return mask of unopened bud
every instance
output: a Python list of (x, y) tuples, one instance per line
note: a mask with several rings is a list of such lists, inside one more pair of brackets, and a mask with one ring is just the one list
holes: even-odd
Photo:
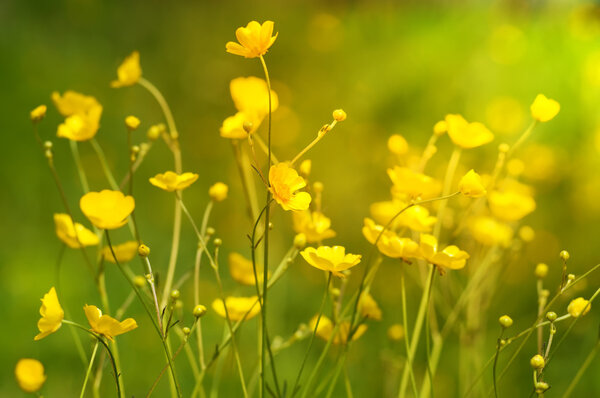
[(555, 312), (551, 311), (546, 313), (546, 319), (551, 322), (554, 322), (557, 318), (557, 314)]
[(216, 247), (220, 247), (222, 244), (222, 240), (219, 238), (215, 238), (213, 241), (213, 243), (215, 246)]
[(187, 336), (191, 333), (191, 329), (188, 327), (184, 327), (182, 328), (182, 332), (183, 332), (185, 336)]
[(254, 127), (252, 122), (248, 121), (244, 121), (243, 124), (243, 128), (245, 132), (249, 134), (252, 132), (253, 128)]
[(298, 233), (294, 238), (294, 239), (293, 243), (295, 248), (299, 250), (305, 247), (307, 242), (307, 239), (305, 234), (303, 233)]
[(171, 291), (170, 295), (171, 299), (175, 300), (179, 299), (180, 295), (180, 291), (176, 289), (175, 289)]
[(535, 269), (535, 276), (540, 279), (542, 279), (546, 277), (548, 273), (548, 265), (543, 263), (538, 263)]
[(140, 244), (138, 248), (138, 252), (139, 256), (144, 258), (149, 256), (150, 252), (150, 251), (149, 247), (144, 244)]
[(197, 318), (199, 318), (203, 316), (207, 312), (207, 308), (203, 305), (196, 305), (193, 310), (193, 315)]
[(537, 394), (541, 394), (548, 390), (549, 388), (549, 387), (548, 383), (544, 382), (537, 382), (535, 385), (535, 390)]
[(541, 355), (537, 354), (536, 355), (532, 357), (530, 361), (530, 365), (535, 369), (540, 369), (544, 368), (545, 364), (545, 360), (544, 359)]
[(570, 256), (569, 252), (565, 250), (562, 250), (559, 255), (561, 259), (565, 262), (569, 260)]
[(346, 120), (347, 116), (346, 112), (341, 109), (338, 109), (333, 111), (333, 118), (338, 122), (340, 122)]
[(140, 119), (134, 116), (127, 116), (125, 119), (125, 124), (129, 131), (136, 131), (139, 126), (141, 122), (140, 123)]
[(504, 328), (509, 328), (511, 325), (512, 327), (513, 322), (512, 318), (507, 315), (504, 315), (500, 317), (499, 320), (500, 325)]
[(134, 283), (136, 287), (140, 288), (144, 287), (146, 283), (146, 279), (145, 277), (140, 275), (136, 275), (133, 280)]

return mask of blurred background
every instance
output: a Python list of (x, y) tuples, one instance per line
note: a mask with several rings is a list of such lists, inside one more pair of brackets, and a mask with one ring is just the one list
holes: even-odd
[[(225, 53), (225, 42), (235, 39), (234, 30), (252, 20), (273, 20), (279, 36), (266, 57), (280, 106), (273, 119), (274, 151), (280, 159), (291, 159), (331, 117), (332, 110), (343, 107), (349, 117), (307, 155), (312, 161), (312, 179), (324, 182), (323, 208), (338, 236), (328, 243), (345, 245), (353, 253), (367, 253), (368, 245), (359, 231), (373, 201), (388, 200), (390, 184), (385, 170), (394, 162), (385, 145), (390, 134), (403, 134), (415, 155), (425, 146), (434, 124), (448, 113), (462, 113), (468, 120), (484, 122), (496, 135), (495, 142), (464, 157), (466, 163), (488, 172), (493, 168), (499, 143), (513, 143), (530, 122), (529, 106), (539, 92), (561, 103), (561, 111), (552, 122), (541, 124), (517, 156), (524, 158), (523, 180), (536, 188), (537, 211), (525, 219), (537, 235), (510, 267), (489, 309), (490, 337), (483, 358), (494, 354), (498, 316), (508, 312), (515, 320), (515, 330), (525, 329), (534, 320), (537, 306), (533, 268), (537, 262), (548, 262), (554, 282), (560, 277), (559, 250), (571, 252), (570, 271), (579, 275), (600, 261), (600, 5), (592, 1), (326, 1), (132, 2), (81, 0), (43, 2), (5, 0), (0, 3), (0, 122), (4, 131), (1, 161), (3, 226), (0, 230), (0, 317), (5, 325), (0, 332), (0, 396), (23, 396), (13, 379), (13, 367), (20, 357), (38, 358), (44, 363), (48, 377), (44, 392), (52, 398), (78, 394), (85, 373), (66, 329), (34, 344), (40, 299), (55, 282), (55, 264), (61, 244), (55, 237), (52, 213), (64, 211), (48, 167), (35, 141), (28, 112), (39, 104), (48, 104), (48, 115), (40, 126), (41, 136), (54, 142), (56, 166), (79, 221), (84, 220), (76, 205), (82, 191), (66, 140), (54, 136), (62, 118), (51, 103), (50, 93), (70, 89), (95, 96), (104, 107), (98, 139), (118, 177), (125, 174), (128, 166), (124, 117), (133, 113), (143, 121), (136, 142), (141, 142), (149, 125), (164, 121), (158, 105), (142, 87), (109, 88), (120, 62), (134, 50), (140, 50), (143, 75), (160, 89), (172, 108), (182, 142), (184, 170), (199, 173), (201, 179), (185, 192), (189, 210), (199, 219), (208, 200), (207, 188), (218, 180), (230, 185), (229, 199), (217, 205), (211, 223), (224, 242), (223, 259), (232, 249), (249, 256), (246, 234), (250, 229), (230, 143), (218, 135), (222, 120), (236, 112), (229, 93), (229, 80), (239, 76), (262, 76), (261, 63)], [(347, 361), (355, 397), (385, 396), (396, 389), (404, 344), (387, 340), (387, 327), (401, 321), (398, 265), (386, 259), (371, 292), (383, 310), (383, 321), (371, 323), (366, 334), (354, 345)], [(155, 145), (136, 175), (136, 213), (144, 241), (152, 248), (154, 268), (165, 273), (170, 248), (173, 197), (145, 183), (149, 177), (172, 168), (172, 158), (164, 145)], [(287, 338), (317, 311), (323, 288), (322, 275), (299, 259), (274, 290), (270, 316), (272, 334)], [(163, 364), (160, 347), (139, 305), (133, 304), (129, 315), (137, 319), (141, 329), (119, 337), (126, 386), (130, 395), (143, 396)], [(545, 374), (552, 387), (547, 396), (560, 396), (597, 340), (598, 316), (595, 310), (575, 326)], [(70, 249), (62, 262), (62, 299), (77, 321), (86, 323), (81, 306), (100, 303), (78, 253)], [(536, 345), (532, 339), (500, 386), (503, 393), (523, 396), (530, 391), (531, 377), (528, 361)], [(455, 371), (458, 340), (449, 338), (435, 383), (438, 396), (459, 396)], [(293, 236), (290, 217), (278, 208), (275, 212), (274, 262), (282, 257)], [(81, 144), (80, 151), (93, 191), (108, 187), (90, 144)], [(579, 385), (576, 396), (600, 396), (599, 360), (595, 360)], [(277, 361), (285, 378), (292, 379), (307, 343), (287, 349)], [(178, 276), (193, 263), (195, 242), (190, 224), (184, 223)], [(225, 358), (221, 396), (241, 396), (232, 357)], [(255, 358), (256, 320), (251, 320), (240, 337), (251, 375)], [(453, 145), (443, 136), (430, 172), (440, 179)], [(207, 347), (220, 341), (224, 322), (209, 312), (205, 323)], [(125, 282), (114, 268), (107, 275), (112, 302), (125, 300)], [(212, 274), (205, 268), (202, 299), (207, 306), (217, 295)], [(252, 295), (255, 289), (236, 285), (222, 268), (227, 294)], [(193, 378), (183, 357), (177, 363), (188, 394)], [(188, 316), (181, 321), (191, 323), (192, 288), (182, 288), (182, 297)], [(577, 294), (589, 297), (600, 279), (593, 276)], [(410, 318), (415, 316), (420, 292), (410, 287)], [(313, 364), (324, 342), (317, 341), (308, 365)], [(166, 396), (168, 388), (165, 378), (154, 396)], [(114, 394), (107, 369), (104, 393)], [(349, 285), (355, 286), (362, 269), (358, 268)], [(126, 240), (126, 231), (120, 231), (115, 240)], [(344, 396), (341, 382), (334, 396)], [(491, 371), (483, 378), (490, 387)]]

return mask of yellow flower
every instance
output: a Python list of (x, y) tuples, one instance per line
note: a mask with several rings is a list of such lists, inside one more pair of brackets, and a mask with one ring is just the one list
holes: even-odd
[[(256, 282), (254, 275), (253, 265), (251, 261), (247, 259), (238, 253), (233, 252), (229, 254), (228, 259), (230, 273), (233, 279), (238, 282), (245, 285), (254, 286)], [(257, 265), (257, 273), (260, 283), (263, 279), (262, 265)], [(270, 272), (268, 276), (270, 278)]]
[(40, 313), (42, 317), (37, 324), (40, 333), (35, 336), (34, 340), (39, 340), (58, 330), (61, 326), (64, 318), (64, 312), (58, 300), (55, 288), (53, 286), (48, 293), (46, 293), (42, 299), (42, 305), (40, 309)]
[[(255, 124), (254, 129), (258, 128), (258, 126), (269, 111), (268, 86), (265, 80), (254, 76), (248, 77), (239, 77), (230, 81), (230, 92), (235, 106), (237, 110), (247, 115), (249, 121)], [(273, 113), (277, 109), (279, 104), (277, 94), (271, 89), (271, 109)]]
[(395, 167), (386, 171), (393, 184), (392, 192), (394, 195), (405, 194), (413, 198), (420, 197), (424, 199), (438, 196), (441, 190), (441, 184), (431, 177), (424, 174), (413, 171), (406, 167), (395, 166)]
[(52, 92), (51, 98), (60, 114), (66, 117), (76, 114), (83, 114), (87, 113), (92, 109), (101, 105), (98, 102), (94, 97), (85, 95), (69, 90), (61, 96), (59, 92)]
[(188, 187), (198, 179), (198, 174), (187, 172), (180, 175), (172, 171), (168, 171), (162, 174), (159, 174), (149, 179), (150, 183), (155, 186), (166, 191), (171, 192), (178, 190), (182, 190)]
[(486, 246), (500, 245), (507, 248), (510, 245), (513, 234), (512, 228), (508, 225), (498, 221), (491, 217), (481, 216), (472, 219), (469, 223), (469, 228), (474, 239), (478, 242)]
[(494, 139), (493, 133), (488, 130), (482, 123), (476, 122), (468, 123), (461, 115), (455, 114), (448, 114), (445, 119), (448, 130), (448, 134), (455, 145), (465, 149), (473, 148), (481, 146), (490, 142)]
[(93, 138), (98, 130), (101, 116), (103, 108), (94, 97), (85, 95), (72, 91), (66, 91), (62, 96), (57, 92), (52, 92), (52, 99), (59, 112), (66, 117), (65, 122), (59, 125), (57, 132), (57, 136), (77, 141), (84, 141)]
[[(316, 331), (316, 336), (328, 342), (334, 332), (334, 326), (331, 320), (322, 314)], [(337, 334), (332, 338), (332, 343), (336, 345), (347, 342), (348, 336), (350, 329), (350, 321), (342, 321), (339, 326)], [(354, 341), (361, 337), (367, 331), (367, 325), (361, 324), (352, 337), (352, 341)], [(311, 331), (315, 328), (318, 315), (316, 315), (309, 321), (309, 327)]]
[(272, 21), (265, 21), (262, 25), (256, 21), (250, 21), (246, 27), (239, 27), (236, 31), (236, 37), (239, 43), (239, 44), (231, 41), (226, 44), (226, 51), (233, 54), (243, 56), (246, 58), (253, 58), (261, 56), (265, 54), (276, 39), (278, 34), (272, 35), (274, 24)]
[(341, 122), (346, 120), (347, 116), (346, 112), (342, 109), (337, 109), (333, 111), (333, 117), (336, 122)]
[(309, 243), (314, 243), (334, 237), (337, 234), (330, 228), (331, 224), (331, 220), (322, 213), (317, 211), (312, 212), (308, 210), (293, 213), (293, 228), (296, 233), (304, 233), (306, 237), (306, 241)]
[(212, 304), (213, 309), (221, 318), (226, 318), (225, 306), (226, 304), (228, 314), (231, 321), (238, 321), (244, 319), (248, 320), (260, 313), (260, 308), (257, 296), (245, 297), (235, 297), (232, 296), (225, 298), (225, 304), (224, 306), (223, 300), (219, 299), (214, 300)]
[[(393, 227), (407, 227), (414, 231), (421, 232), (430, 232), (432, 227), (436, 222), (437, 218), (430, 215), (429, 210), (423, 206), (415, 205), (405, 210), (398, 216), (394, 220)], [(372, 203), (370, 207), (370, 212), (374, 219), (380, 224), (385, 225), (397, 214), (406, 207), (406, 203), (397, 200)]]
[(209, 196), (213, 201), (217, 201), (217, 202), (225, 200), (227, 198), (228, 190), (228, 186), (222, 182), (218, 182), (214, 184), (209, 188)]
[(382, 312), (377, 303), (369, 293), (365, 292), (361, 296), (359, 303), (359, 309), (361, 316), (369, 319), (376, 320), (382, 320)]
[(284, 210), (302, 211), (308, 209), (311, 201), (311, 197), (309, 193), (305, 192), (296, 193), (296, 191), (306, 186), (305, 180), (299, 176), (297, 172), (286, 163), (279, 163), (270, 167), (269, 176), (270, 190), (276, 202), (280, 204)]
[(480, 175), (476, 173), (472, 168), (471, 170), (464, 175), (461, 179), (459, 183), (459, 189), (462, 194), (468, 197), (475, 198), (484, 197), (487, 191), (484, 186)]
[(470, 257), (468, 253), (459, 249), (457, 246), (452, 245), (445, 247), (443, 251), (438, 251), (438, 244), (437, 240), (433, 235), (425, 234), (421, 234), (420, 239), (420, 246), (422, 257), (432, 264), (442, 267), (455, 270), (463, 268), (466, 264), (466, 260)]
[(80, 207), (85, 216), (99, 229), (116, 229), (126, 224), (128, 216), (132, 213), (135, 207), (135, 202), (133, 196), (126, 196), (120, 191), (103, 190), (100, 192), (90, 192), (84, 195), (80, 200)]
[(15, 370), (15, 376), (20, 387), (24, 392), (33, 393), (40, 390), (47, 378), (44, 372), (44, 368), (41, 362), (35, 359), (23, 358), (18, 361)]
[(391, 258), (401, 258), (418, 257), (420, 256), (419, 245), (409, 238), (402, 238), (392, 231), (386, 230), (382, 235), (383, 226), (375, 224), (375, 222), (368, 218), (364, 218), (364, 226), (362, 230), (364, 237), (372, 244), (374, 244), (380, 234), (381, 234), (377, 243), (378, 250), (383, 254)]
[(93, 332), (104, 336), (113, 342), (115, 337), (137, 328), (138, 326), (136, 322), (133, 318), (128, 318), (120, 322), (114, 318), (113, 318), (108, 315), (103, 315), (101, 310), (95, 306), (91, 305), (84, 305), (84, 311)]
[(575, 318), (585, 315), (590, 311), (591, 307), (591, 303), (587, 300), (582, 297), (578, 297), (570, 302), (568, 306), (567, 310), (570, 315)]
[(327, 246), (320, 246), (316, 249), (310, 246), (300, 253), (305, 260), (313, 267), (326, 271), (331, 272), (336, 276), (344, 278), (344, 276), (341, 272), (350, 268), (361, 262), (361, 255), (350, 254), (346, 254), (344, 246), (335, 246), (331, 247)]
[(400, 156), (404, 155), (408, 152), (409, 148), (408, 144), (406, 140), (402, 135), (398, 134), (394, 134), (390, 136), (387, 142), (387, 146), (389, 151), (394, 154)]
[[(130, 241), (114, 246), (113, 247), (114, 252), (119, 263), (122, 264), (126, 263), (130, 261), (138, 254), (138, 250), (139, 246), (137, 241)], [(102, 255), (104, 259), (114, 264), (117, 264), (109, 246), (105, 246), (102, 251)]]
[(87, 246), (93, 246), (99, 243), (98, 237), (91, 231), (78, 223), (74, 223), (68, 214), (58, 213), (54, 215), (55, 230), (56, 234), (60, 240), (71, 248), (76, 249)]
[(40, 121), (45, 117), (47, 109), (46, 105), (40, 105), (34, 109), (30, 112), (30, 119), (35, 123), (36, 123)]
[(506, 191), (492, 191), (488, 196), (488, 200), (489, 206), (493, 214), (498, 218), (507, 221), (516, 221), (521, 219), (535, 210), (536, 206), (535, 200), (529, 195), (523, 192), (519, 192), (515, 190), (508, 190)]
[(395, 341), (399, 341), (403, 339), (405, 335), (405, 331), (403, 326), (400, 324), (393, 324), (388, 328), (387, 335), (390, 340)]
[(134, 51), (124, 60), (117, 70), (117, 74), (118, 80), (112, 81), (111, 83), (111, 87), (116, 88), (128, 86), (131, 86), (138, 82), (142, 74), (142, 71), (140, 65), (140, 57), (138, 51)]
[(140, 119), (132, 115), (125, 117), (125, 124), (128, 129), (132, 131), (137, 130), (139, 127), (141, 123)]
[(560, 109), (560, 104), (556, 101), (548, 98), (542, 94), (538, 94), (531, 106), (531, 113), (533, 118), (538, 121), (542, 122), (546, 122), (552, 119), (559, 113)]

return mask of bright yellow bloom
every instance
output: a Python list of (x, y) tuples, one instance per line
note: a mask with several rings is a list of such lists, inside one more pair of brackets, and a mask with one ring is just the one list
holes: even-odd
[(427, 175), (413, 171), (406, 167), (395, 166), (394, 168), (387, 170), (388, 175), (392, 182), (393, 183), (392, 194), (396, 195), (401, 194), (406, 194), (413, 198), (420, 197), (424, 199), (430, 198), (438, 196), (441, 191), (441, 185), (438, 181)]
[(138, 82), (142, 74), (142, 71), (140, 65), (140, 57), (138, 51), (134, 51), (124, 60), (117, 70), (117, 74), (118, 80), (112, 81), (111, 83), (111, 87), (116, 88), (128, 86), (131, 86)]
[(264, 55), (275, 41), (278, 34), (272, 36), (274, 24), (272, 21), (265, 21), (262, 25), (256, 21), (250, 21), (246, 27), (239, 27), (236, 31), (236, 37), (239, 43), (239, 44), (231, 41), (226, 44), (226, 51), (233, 54), (242, 56), (246, 58), (254, 58)]
[[(225, 305), (224, 306), (223, 300), (219, 299), (214, 300), (212, 304), (213, 310), (221, 317), (224, 319), (228, 313), (230, 321), (238, 321), (244, 319), (248, 320), (260, 313), (260, 307), (257, 296), (245, 297), (234, 297), (232, 296), (225, 298)], [(226, 315), (225, 306), (226, 304), (227, 310), (227, 314)]]
[(509, 247), (513, 234), (512, 228), (508, 225), (498, 221), (492, 217), (480, 216), (469, 221), (469, 228), (474, 239), (478, 242), (486, 246), (500, 245), (504, 247)]
[[(405, 210), (398, 216), (394, 220), (392, 225), (394, 228), (401, 227), (407, 227), (416, 232), (430, 232), (432, 227), (436, 222), (437, 218), (430, 215), (429, 210), (423, 206), (415, 205)], [(370, 207), (370, 212), (374, 219), (380, 224), (385, 225), (397, 214), (406, 207), (406, 203), (397, 200), (372, 203)]]
[(214, 201), (215, 201), (219, 202), (224, 200), (227, 198), (228, 190), (228, 186), (222, 182), (218, 182), (214, 184), (209, 188), (209, 197)]
[[(322, 314), (315, 335), (328, 342), (334, 332), (334, 326), (331, 320)], [(332, 338), (332, 343), (336, 345), (346, 343), (350, 329), (350, 321), (344, 321), (339, 324), (337, 334)], [(361, 324), (352, 337), (352, 341), (354, 341), (361, 337), (367, 331), (367, 325)], [(311, 331), (315, 328), (318, 315), (316, 315), (309, 321), (309, 327)]]
[(34, 109), (30, 112), (30, 119), (35, 123), (36, 123), (40, 121), (45, 117), (47, 109), (46, 105), (40, 105)]
[(55, 230), (56, 234), (60, 240), (71, 248), (76, 249), (87, 246), (93, 246), (99, 244), (99, 238), (91, 231), (78, 223), (74, 223), (68, 214), (58, 213), (54, 215)]
[[(233, 279), (238, 282), (245, 285), (254, 286), (256, 283), (252, 261), (247, 259), (239, 253), (233, 252), (229, 254), (228, 259), (230, 273)], [(260, 283), (263, 279), (262, 265), (257, 265), (257, 273)], [(268, 276), (270, 278), (270, 272)]]
[(556, 101), (548, 98), (542, 94), (538, 94), (531, 106), (531, 113), (533, 118), (541, 122), (546, 122), (552, 119), (559, 113), (560, 109), (560, 104)]
[(508, 190), (506, 191), (492, 191), (488, 196), (488, 200), (489, 206), (493, 214), (498, 218), (507, 221), (516, 221), (521, 219), (535, 210), (536, 206), (535, 200), (529, 195), (523, 192), (519, 192), (515, 190)]
[(125, 124), (128, 129), (132, 131), (136, 130), (138, 129), (141, 123), (140, 119), (132, 115), (125, 117)]
[(52, 99), (55, 105), (61, 114), (66, 117), (65, 122), (59, 125), (57, 132), (57, 136), (70, 139), (76, 141), (84, 141), (93, 138), (98, 130), (103, 108), (94, 97), (85, 95), (72, 91), (66, 91), (62, 96), (57, 92), (52, 92)]
[(180, 175), (176, 173), (171, 171), (166, 172), (150, 178), (149, 181), (151, 184), (157, 187), (166, 191), (171, 192), (178, 190), (182, 190), (188, 187), (198, 179), (198, 174), (187, 172)]
[(120, 322), (114, 318), (113, 318), (108, 315), (103, 315), (101, 310), (95, 306), (91, 305), (84, 305), (84, 311), (93, 332), (97, 333), (106, 337), (113, 342), (115, 337), (137, 328), (138, 326), (136, 322), (133, 318), (128, 318)]
[(361, 296), (359, 302), (359, 309), (361, 316), (370, 319), (374, 320), (378, 320), (378, 321), (382, 319), (382, 312), (377, 303), (373, 298), (368, 292), (364, 292)]
[(392, 231), (387, 230), (381, 234), (383, 230), (383, 226), (375, 224), (375, 222), (368, 218), (364, 218), (364, 226), (362, 230), (364, 237), (372, 244), (374, 244), (378, 237), (377, 246), (378, 250), (383, 254), (391, 258), (401, 258), (420, 257), (419, 246), (418, 244), (409, 238), (402, 238)]
[(34, 340), (39, 340), (58, 330), (61, 326), (64, 318), (64, 312), (59, 302), (55, 288), (53, 286), (48, 293), (46, 293), (42, 299), (42, 305), (40, 309), (40, 313), (42, 317), (37, 324), (40, 333), (35, 336)]
[(481, 146), (490, 142), (494, 139), (493, 133), (488, 130), (482, 123), (476, 122), (468, 123), (461, 115), (455, 114), (450, 114), (446, 116), (445, 120), (447, 124), (448, 134), (455, 145), (465, 149), (473, 148)]
[[(122, 264), (126, 263), (130, 261), (138, 254), (138, 250), (139, 246), (137, 241), (129, 241), (112, 247), (119, 263)], [(114, 264), (117, 264), (109, 246), (105, 246), (102, 251), (102, 255), (104, 259)]]
[(398, 134), (394, 134), (389, 137), (387, 142), (387, 146), (389, 151), (394, 154), (400, 156), (404, 155), (408, 152), (409, 148), (408, 144), (406, 140), (402, 135)]
[(293, 213), (293, 227), (295, 232), (305, 234), (307, 243), (315, 243), (336, 236), (336, 232), (330, 229), (331, 224), (331, 220), (322, 213), (317, 211), (312, 212), (308, 210)]
[(300, 253), (305, 260), (312, 266), (319, 269), (333, 273), (333, 275), (344, 278), (344, 276), (341, 272), (350, 268), (361, 262), (361, 255), (350, 254), (346, 254), (344, 246), (335, 246), (331, 247), (327, 246), (320, 246), (316, 249), (310, 246)]
[(399, 341), (403, 339), (405, 335), (405, 331), (404, 327), (400, 324), (393, 324), (388, 328), (387, 335), (390, 340), (395, 341)]
[(420, 247), (423, 258), (432, 264), (442, 267), (455, 270), (463, 268), (466, 264), (466, 260), (470, 257), (468, 253), (459, 249), (457, 246), (453, 245), (447, 246), (442, 251), (438, 251), (438, 244), (437, 240), (433, 235), (425, 234), (421, 234), (420, 239)]
[(476, 173), (472, 168), (471, 170), (464, 175), (461, 179), (459, 183), (459, 189), (462, 194), (468, 197), (475, 198), (483, 197), (487, 192), (484, 186), (480, 175)]
[(276, 202), (280, 204), (284, 210), (302, 211), (308, 209), (311, 201), (311, 197), (309, 193), (305, 192), (300, 192), (296, 193), (296, 191), (306, 186), (305, 180), (291, 167), (286, 163), (279, 163), (270, 167), (269, 176), (270, 190)]
[(121, 191), (103, 190), (100, 192), (90, 192), (84, 195), (80, 200), (80, 207), (85, 216), (99, 229), (115, 229), (121, 227), (127, 223), (127, 218), (133, 211), (135, 207), (135, 202), (133, 196), (125, 196)]
[(578, 297), (570, 302), (568, 306), (567, 310), (570, 315), (575, 318), (585, 315), (590, 311), (591, 307), (591, 303), (587, 300), (582, 297)]
[(51, 98), (60, 114), (66, 117), (76, 114), (83, 114), (88, 113), (92, 109), (100, 106), (99, 102), (94, 97), (85, 95), (69, 90), (61, 96), (59, 92), (52, 92)]
[[(235, 106), (238, 111), (248, 115), (250, 122), (256, 123), (256, 129), (262, 120), (269, 112), (268, 86), (265, 80), (254, 76), (248, 77), (239, 77), (230, 81), (230, 92)], [(271, 112), (277, 110), (279, 104), (277, 94), (271, 89)]]
[(35, 359), (23, 358), (18, 361), (15, 370), (15, 376), (20, 388), (24, 391), (30, 393), (34, 393), (41, 389), (47, 377), (44, 373), (44, 368), (41, 362)]

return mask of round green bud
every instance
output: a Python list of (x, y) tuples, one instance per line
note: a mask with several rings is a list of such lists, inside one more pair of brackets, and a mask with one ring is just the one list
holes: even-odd
[(500, 325), (504, 328), (509, 328), (511, 325), (512, 327), (513, 322), (512, 318), (507, 315), (504, 315), (500, 317), (499, 320)]
[(183, 334), (187, 336), (191, 333), (191, 329), (188, 327), (183, 327), (182, 330)]
[(537, 394), (541, 394), (548, 390), (549, 388), (549, 387), (548, 383), (544, 382), (537, 382), (535, 385), (535, 390)]
[(554, 322), (557, 318), (557, 314), (555, 312), (551, 311), (546, 313), (546, 319), (551, 322)]
[(209, 236), (211, 236), (215, 234), (216, 232), (214, 228), (212, 227), (208, 227), (206, 230), (206, 234)]
[(197, 318), (199, 318), (203, 316), (207, 312), (207, 308), (203, 305), (196, 305), (193, 310), (193, 315)]
[(216, 247), (220, 247), (222, 244), (222, 240), (219, 238), (215, 238), (213, 241), (213, 242)]
[(150, 252), (150, 251), (149, 247), (144, 244), (140, 244), (138, 248), (138, 252), (139, 256), (144, 258), (149, 256)]
[(170, 295), (171, 299), (176, 300), (180, 297), (180, 291), (176, 289), (175, 289), (171, 291)]
[(570, 256), (569, 252), (565, 250), (562, 250), (559, 254), (560, 258), (565, 262), (569, 260)]
[(537, 354), (536, 355), (532, 357), (530, 361), (530, 365), (535, 369), (540, 369), (544, 368), (545, 364), (545, 360), (544, 359), (541, 355)]

